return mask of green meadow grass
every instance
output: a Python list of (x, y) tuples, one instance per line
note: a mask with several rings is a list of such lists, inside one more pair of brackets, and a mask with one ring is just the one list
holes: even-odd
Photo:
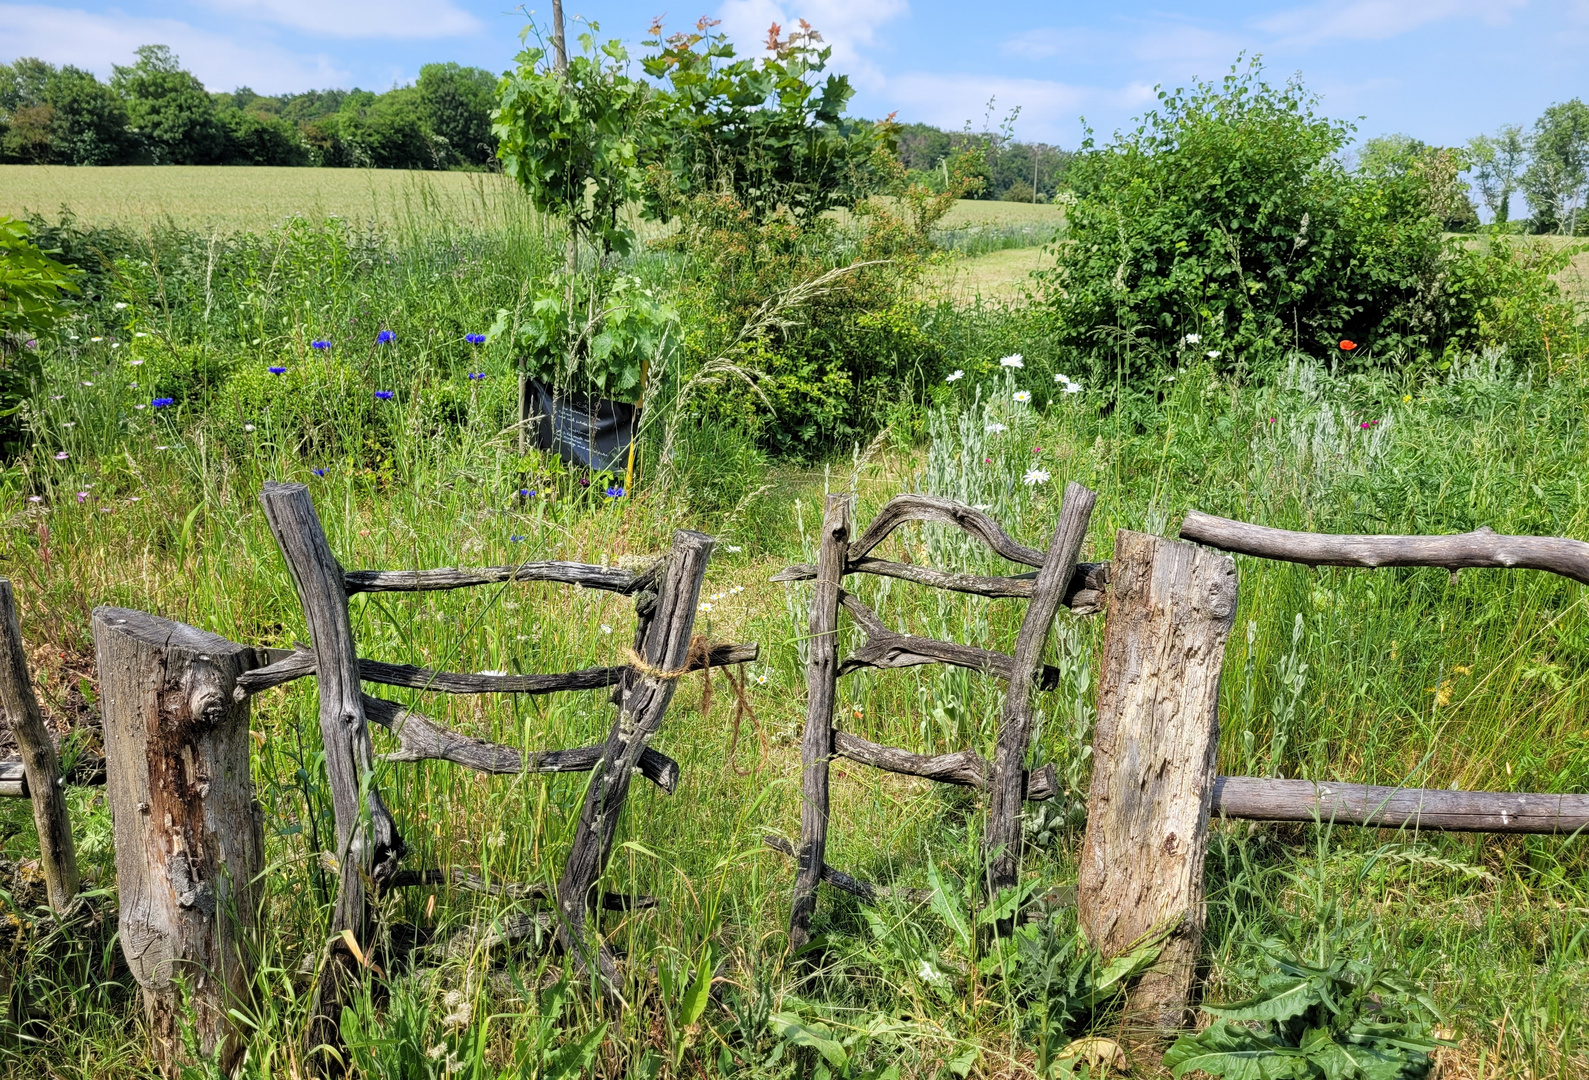
[[(1445, 533), (1487, 525), (1499, 532), (1589, 537), (1589, 384), (1577, 370), (1545, 383), (1493, 357), (1466, 358), (1436, 381), (1348, 378), (1273, 356), (1264, 377), (1238, 385), (1197, 366), (1121, 396), (1051, 394), (1056, 365), (1031, 322), (986, 304), (960, 312), (969, 373), (943, 393), (919, 440), (902, 433), (817, 471), (751, 469), (689, 446), (671, 484), (644, 475), (633, 499), (594, 498), (552, 463), (520, 456), (508, 429), (512, 376), (458, 340), (513, 287), (515, 269), (545, 256), (534, 237), (441, 226), (407, 231), (392, 255), (315, 278), (331, 240), (282, 238), (279, 281), (214, 287), (164, 316), (135, 288), (120, 312), (107, 300), (45, 357), (47, 378), (32, 406), (38, 448), (2, 475), (4, 572), (14, 581), (47, 710), (63, 718), (92, 690), (89, 612), (100, 603), (141, 608), (253, 644), (286, 646), (308, 633), (256, 497), (268, 478), (308, 482), (335, 553), (347, 568), (419, 568), (556, 558), (624, 565), (660, 553), (684, 524), (718, 536), (697, 627), (715, 640), (760, 643), (740, 719), (720, 674), (707, 711), (698, 675), (685, 680), (655, 744), (683, 766), (673, 797), (639, 783), (625, 812), (607, 887), (656, 895), (655, 909), (603, 917), (601, 932), (623, 955), (625, 1008), (614, 1010), (578, 986), (559, 998), (560, 961), (527, 948), (451, 958), (361, 990), (343, 1025), (360, 1076), (537, 1076), (536, 1047), (591, 1039), (599, 1076), (810, 1076), (815, 1059), (777, 1037), (767, 1017), (791, 1013), (853, 1037), (854, 1077), (894, 1063), (902, 1076), (1033, 1076), (1036, 1004), (999, 974), (941, 975), (974, 960), (938, 911), (893, 905), (873, 915), (824, 887), (815, 925), (829, 946), (815, 976), (788, 964), (783, 933), (793, 866), (760, 838), (797, 836), (807, 592), (767, 580), (788, 562), (810, 560), (825, 491), (855, 491), (862, 524), (898, 491), (926, 491), (986, 506), (1023, 543), (1044, 543), (1068, 479), (1100, 492), (1083, 558), (1107, 559), (1121, 527), (1172, 535), (1187, 508), (1317, 531)], [(1492, 790), (1589, 791), (1589, 618), (1583, 586), (1528, 571), (1324, 570), (1239, 558), (1240, 601), (1221, 688), (1221, 772)], [(1460, 1048), (1445, 1055), (1446, 1076), (1579, 1077), (1589, 1070), (1589, 866), (1581, 838), (1458, 836), (1216, 823), (1204, 972), (1210, 1001), (1249, 992), (1259, 940), (1328, 936), (1338, 921), (1430, 990)], [(270, 865), (259, 994), (247, 1007), (249, 1076), (299, 1075), (308, 989), (299, 964), (318, 949), (331, 891), (315, 859), (331, 829), (311, 679), (254, 698), (255, 772)], [(359, 594), (349, 605), (361, 655), (451, 670), (556, 671), (620, 661), (634, 618), (623, 598), (539, 584), (409, 596)], [(136, 995), (104, 928), (76, 948), (31, 936), (23, 902), (0, 969), (0, 1076), (149, 1076)], [(410, 846), (407, 867), (464, 866), (509, 882), (555, 882), (579, 812), (584, 776), (479, 777), (447, 763), (382, 764), (377, 779)], [(974, 883), (982, 805), (964, 792), (836, 763), (829, 862), (873, 881), (922, 887), (934, 872)], [(1101, 619), (1061, 614), (1048, 648), (1063, 685), (1043, 700), (1035, 761), (1054, 761), (1067, 793), (1028, 812), (1025, 878), (1046, 893), (1076, 880)], [(851, 675), (840, 686), (838, 722), (872, 739), (926, 753), (993, 748), (1001, 695), (992, 679), (926, 667)], [(601, 740), (614, 716), (604, 694), (459, 698), (381, 688), (455, 728), (532, 751)], [(1021, 607), (870, 578), (854, 587), (896, 629), (1009, 650)], [(383, 902), (381, 919), (447, 935), (513, 911), (516, 902), (443, 888), (407, 890)], [(1011, 569), (955, 533), (903, 529), (877, 553), (956, 570)], [(74, 822), (89, 880), (107, 890), (114, 876), (103, 795), (73, 789)], [(327, 360), (301, 348), (325, 324), (372, 334), (370, 311), (397, 321), (401, 353), (350, 346)], [(146, 408), (153, 379), (231, 371), (169, 411)], [(32, 840), (27, 807), (10, 799), (0, 809), (7, 861), (27, 858)], [(717, 979), (698, 1025), (679, 1017), (682, 992), (704, 963)], [(1126, 1038), (1119, 1009), (1104, 1009), (1070, 1033)], [(1064, 939), (1075, 919), (1062, 908), (1045, 931)], [(288, 356), (290, 374), (240, 376)], [(1028, 359), (1017, 373), (996, 362), (1018, 348)], [(703, 505), (702, 487), (737, 493)]]

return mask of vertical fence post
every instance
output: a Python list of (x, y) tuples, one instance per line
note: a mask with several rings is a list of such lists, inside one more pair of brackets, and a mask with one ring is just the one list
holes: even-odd
[(616, 964), (605, 946), (591, 942), (585, 932), (586, 917), (598, 882), (609, 860), (617, 826), (641, 756), (658, 729), (691, 657), (694, 620), (702, 582), (715, 541), (702, 533), (682, 530), (675, 533), (668, 562), (638, 656), (645, 666), (630, 666), (618, 688), (618, 712), (588, 786), (575, 837), (557, 889), (560, 942), (587, 968), (593, 967), (610, 991), (619, 986)]
[(814, 593), (809, 615), (810, 659), (807, 667), (808, 707), (802, 744), (801, 837), (790, 917), (789, 943), (791, 951), (798, 951), (810, 941), (809, 929), (825, 859), (829, 808), (829, 764), (833, 754), (833, 720), (838, 662), (837, 637), (841, 587), (848, 557), (853, 496), (846, 494), (828, 494), (825, 501)]
[(0, 702), (4, 707), (21, 753), (27, 790), (30, 797), (40, 846), (40, 862), (45, 878), (48, 903), (59, 916), (78, 892), (79, 875), (57, 753), (45, 726), (29, 674), (10, 580), (0, 578)]
[(393, 879), (405, 848), (393, 819), (371, 779), (375, 758), (362, 704), (358, 662), (351, 627), (342, 569), (333, 554), (307, 488), (299, 483), (266, 482), (260, 495), (266, 518), (286, 562), (300, 600), (316, 656), (320, 727), (335, 818), (339, 887), (333, 915), (330, 961), (322, 970), (307, 1042), (309, 1049), (338, 1043), (339, 1004), (343, 984), (352, 977), (354, 959), (335, 937), (345, 930), (369, 953), (367, 889)]
[(220, 1052), (222, 1069), (231, 1069), (243, 1047), (228, 1012), (250, 998), (257, 956), (257, 923), (264, 865), (262, 829), (250, 774), (249, 704), (233, 700), (236, 676), (259, 665), (256, 651), (193, 627), (122, 608), (100, 607), (92, 615), (105, 740), (107, 796), (113, 818), (122, 952), (141, 990), (155, 1058), (169, 1073), (182, 1058), (181, 1024), (193, 1023), (202, 1053)]
[(991, 896), (1017, 883), (1019, 877), (1022, 809), (1024, 800), (1026, 755), (1033, 725), (1032, 693), (1047, 637), (1072, 576), (1085, 538), (1096, 494), (1079, 483), (1070, 482), (1065, 491), (1059, 520), (1051, 537), (1017, 641), (1001, 719), (992, 776), (989, 824), (982, 843)]
[(1150, 934), (1166, 933), (1158, 960), (1131, 994), (1130, 1011), (1161, 1030), (1182, 1024), (1204, 923), (1203, 868), (1216, 765), (1218, 688), (1226, 641), (1234, 619), (1238, 589), (1233, 559), (1192, 545), (1121, 529), (1117, 536), (1111, 568), (1112, 589), (1101, 659), (1089, 811), (1078, 886), (1078, 915), (1089, 940), (1107, 956), (1119, 955)]

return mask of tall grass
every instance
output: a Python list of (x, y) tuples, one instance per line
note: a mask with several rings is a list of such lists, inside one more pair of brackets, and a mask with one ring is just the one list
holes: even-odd
[[(601, 933), (623, 956), (625, 1009), (611, 1009), (547, 955), (526, 947), (438, 956), (361, 991), (342, 1028), (361, 1076), (552, 1076), (559, 1063), (605, 1075), (807, 1075), (815, 1060), (787, 1034), (791, 1014), (848, 1041), (848, 1076), (896, 1065), (903, 1076), (1031, 1074), (1038, 1028), (1059, 1006), (1023, 979), (978, 971), (947, 907), (865, 910), (824, 890), (815, 925), (827, 945), (815, 976), (786, 963), (783, 933), (792, 868), (759, 840), (798, 829), (806, 592), (767, 582), (786, 563), (808, 558), (825, 490), (856, 490), (861, 523), (898, 491), (923, 490), (988, 506), (1015, 536), (1041, 545), (1069, 478), (1100, 492), (1084, 558), (1109, 558), (1117, 528), (1170, 531), (1187, 508), (1316, 531), (1444, 532), (1487, 524), (1497, 531), (1588, 537), (1589, 386), (1577, 372), (1540, 382), (1494, 356), (1464, 359), (1439, 380), (1402, 384), (1394, 376), (1346, 378), (1272, 356), (1268, 375), (1239, 385), (1191, 364), (1165, 383), (1117, 395), (1054, 393), (1055, 357), (1030, 317), (938, 308), (927, 313), (969, 374), (939, 391), (919, 444), (905, 437), (819, 471), (774, 472), (703, 439), (677, 487), (607, 500), (539, 456), (520, 457), (511, 429), (511, 358), (472, 351), (462, 339), (548, 257), (533, 221), (477, 230), (419, 219), (395, 236), (307, 222), (217, 247), (208, 277), (209, 248), (177, 245), (112, 274), (115, 292), (46, 357), (47, 380), (32, 405), (38, 448), (0, 478), (7, 513), (3, 552), (51, 714), (78, 710), (93, 605), (138, 607), (254, 644), (283, 646), (307, 636), (294, 592), (256, 501), (265, 479), (303, 479), (345, 567), (414, 568), (560, 558), (612, 564), (661, 552), (681, 524), (719, 534), (698, 626), (715, 640), (761, 643), (734, 755), (725, 693), (704, 713), (699, 676), (684, 682), (657, 744), (683, 766), (677, 793), (634, 788), (606, 887), (656, 895), (655, 909), (604, 916)], [(1221, 692), (1221, 771), (1500, 790), (1589, 791), (1589, 622), (1580, 585), (1520, 571), (1321, 570), (1239, 559), (1241, 598)], [(1429, 986), (1463, 1044), (1452, 1066), (1493, 1076), (1582, 1076), (1589, 994), (1589, 864), (1580, 838), (1501, 838), (1215, 825), (1206, 952), (1211, 997), (1249, 989), (1257, 940), (1331, 932), (1332, 920), (1371, 920), (1361, 947), (1387, 951)], [(315, 854), (332, 830), (311, 680), (254, 698), (255, 768), (269, 863), (264, 942), (246, 1074), (292, 1075), (308, 1001), (302, 962), (317, 955), (331, 892)], [(361, 655), (453, 670), (554, 671), (621, 661), (633, 618), (624, 599), (543, 584), (435, 594), (354, 596), (350, 609)], [(1, 967), (0, 1076), (146, 1076), (135, 995), (106, 930), (76, 959), (44, 940), (20, 890), (18, 926)], [(418, 866), (466, 866), (508, 882), (556, 881), (584, 792), (584, 776), (477, 777), (447, 763), (382, 764), (377, 777)], [(974, 889), (982, 806), (967, 794), (842, 763), (834, 766), (832, 864), (882, 883)], [(1045, 896), (1075, 880), (1100, 620), (1061, 615), (1049, 648), (1064, 685), (1044, 701), (1035, 757), (1059, 764), (1068, 797), (1029, 811), (1025, 876)], [(1001, 695), (993, 681), (962, 671), (930, 667), (852, 675), (840, 684), (841, 726), (918, 752), (992, 748)], [(445, 724), (531, 751), (600, 740), (613, 716), (604, 694), (463, 698), (390, 691)], [(866, 578), (860, 596), (895, 628), (1009, 650), (1020, 607)], [(417, 926), (440, 939), (519, 911), (522, 902), (434, 887), (382, 900), (384, 926)], [(928, 528), (898, 533), (880, 554), (951, 568), (997, 570), (1001, 562), (954, 534)], [(87, 876), (104, 889), (114, 882), (106, 807), (95, 793), (73, 793)], [(8, 860), (29, 855), (24, 806), (0, 805)], [(714, 975), (712, 999), (694, 1025), (679, 1004), (702, 970)], [(1060, 1032), (1119, 1034), (1119, 1011), (1104, 1009)], [(1064, 950), (1074, 917), (1057, 908), (1038, 945)], [(165, 277), (157, 261), (187, 258), (190, 272)], [(710, 502), (691, 501), (695, 484), (721, 486)]]

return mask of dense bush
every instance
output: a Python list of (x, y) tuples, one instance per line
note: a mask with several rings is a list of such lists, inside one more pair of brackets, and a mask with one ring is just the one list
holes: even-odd
[(1123, 380), (1182, 355), (1189, 344), (1231, 369), (1291, 350), (1361, 365), (1410, 358), (1440, 358), (1452, 349), (1480, 344), (1524, 346), (1499, 320), (1482, 321), (1477, 313), (1496, 305), (1501, 280), (1477, 264), (1488, 257), (1464, 242), (1443, 237), (1444, 189), (1426, 168), (1350, 173), (1337, 160), (1352, 128), (1316, 114), (1316, 100), (1294, 81), (1278, 89), (1264, 83), (1257, 65), (1217, 83), (1164, 93), (1138, 127), (1099, 149), (1089, 140), (1068, 171), (1075, 197), (1054, 269), (1043, 275), (1042, 287), (1062, 345), (1089, 359), (1096, 377)]

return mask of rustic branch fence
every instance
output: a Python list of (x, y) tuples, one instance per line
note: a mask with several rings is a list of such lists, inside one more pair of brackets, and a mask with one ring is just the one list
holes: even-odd
[[(790, 916), (790, 947), (797, 950), (808, 944), (818, 882), (824, 880), (870, 902), (882, 894), (878, 887), (827, 867), (826, 850), (829, 821), (829, 763), (835, 755), (885, 770), (989, 791), (990, 815), (983, 846), (992, 891), (1017, 881), (1022, 800), (1052, 797), (1058, 788), (1052, 765), (1034, 776), (1025, 769), (1033, 716), (1031, 695), (1034, 683), (1051, 690), (1058, 674), (1041, 663), (1043, 646), (1060, 604), (1093, 611), (1106, 574), (1098, 568), (1076, 566), (1096, 495), (1080, 484), (1068, 485), (1059, 520), (1045, 552), (1016, 543), (992, 518), (968, 506), (922, 495), (902, 495), (889, 502), (859, 538), (851, 538), (851, 496), (831, 493), (826, 500), (816, 567), (800, 563), (777, 574), (773, 581), (816, 580), (810, 608), (810, 656), (807, 668), (808, 704), (802, 748), (802, 814), (796, 878)], [(933, 758), (883, 746), (834, 727), (836, 679), (862, 668), (896, 668), (943, 662), (1003, 678), (1007, 686), (994, 761), (990, 764), (972, 748)], [(844, 575), (869, 572), (976, 595), (1021, 597), (1030, 600), (1013, 655), (895, 632), (841, 585)], [(1035, 578), (1004, 578), (952, 573), (867, 557), (887, 536), (906, 522), (928, 522), (959, 527), (1011, 561), (1039, 568)], [(866, 641), (853, 656), (841, 661), (836, 651), (840, 608), (866, 632)], [(788, 853), (786, 846), (769, 840), (769, 847)]]
[[(673, 792), (679, 765), (650, 746), (683, 673), (757, 659), (757, 645), (711, 645), (693, 633), (694, 615), (713, 540), (679, 530), (668, 554), (640, 573), (561, 561), (464, 570), (344, 571), (335, 559), (304, 485), (268, 483), (261, 501), (300, 598), (313, 644), (288, 650), (255, 648), (140, 612), (98, 607), (92, 615), (106, 743), (105, 777), (115, 830), (122, 949), (141, 987), (160, 1061), (178, 1058), (178, 1017), (192, 1015), (203, 1050), (233, 1059), (242, 1045), (228, 1012), (249, 994), (256, 957), (263, 842), (249, 771), (248, 697), (297, 678), (314, 675), (336, 825), (338, 891), (309, 1044), (335, 1043), (335, 1002), (371, 950), (370, 897), (397, 887), (446, 883), (553, 905), (554, 917), (520, 920), (498, 937), (555, 927), (559, 943), (610, 992), (619, 978), (614, 957), (585, 928), (592, 910), (646, 905), (648, 900), (597, 893), (634, 773)], [(1330, 536), (1281, 531), (1190, 511), (1179, 535), (1207, 547), (1120, 530), (1111, 563), (1078, 563), (1095, 496), (1072, 482), (1046, 550), (1025, 547), (975, 508), (914, 494), (895, 498), (854, 538), (850, 495), (827, 497), (817, 564), (788, 566), (773, 581), (813, 581), (799, 848), (772, 837), (767, 846), (798, 859), (789, 924), (791, 949), (806, 945), (820, 880), (874, 903), (887, 896), (921, 903), (921, 890), (887, 890), (826, 865), (832, 757), (990, 793), (983, 853), (990, 894), (1018, 880), (1021, 803), (1058, 794), (1053, 768), (1028, 772), (1034, 690), (1052, 689), (1058, 676), (1040, 657), (1060, 605), (1084, 615), (1108, 608), (1099, 668), (1093, 774), (1077, 895), (1081, 926), (1106, 956), (1124, 952), (1150, 935), (1161, 938), (1158, 964), (1132, 990), (1131, 1007), (1160, 1028), (1183, 1022), (1203, 927), (1203, 867), (1210, 817), (1396, 828), (1570, 834), (1589, 829), (1589, 795), (1464, 792), (1216, 775), (1218, 681), (1238, 596), (1234, 561), (1207, 548), (1312, 565), (1541, 568), (1589, 585), (1589, 544), (1567, 539), (1499, 536), (1487, 530), (1447, 537)], [(547, 675), (467, 675), (360, 658), (354, 643), (346, 598), (359, 591), (415, 592), (530, 581), (570, 584), (633, 597), (637, 620), (629, 664)], [(591, 771), (573, 846), (556, 887), (486, 882), (463, 868), (400, 870), (405, 844), (376, 786), (369, 722), (386, 727), (398, 742), (388, 761), (446, 760), (485, 774)], [(836, 680), (861, 668), (897, 668), (946, 662), (1004, 679), (1008, 685), (992, 762), (971, 749), (931, 757), (877, 744), (835, 726)], [(604, 744), (529, 753), (458, 733), (400, 704), (363, 693), (364, 682), (452, 694), (543, 693), (611, 688), (618, 714)], [(78, 886), (59, 763), (31, 687), (9, 582), (0, 578), (0, 694), (23, 757), (0, 765), (0, 794), (32, 798), (51, 908), (65, 910)], [(972, 595), (1029, 601), (1013, 654), (897, 633), (841, 585), (848, 573), (869, 573)], [(1007, 576), (961, 574), (871, 557), (870, 552), (907, 521), (953, 525), (1036, 573)], [(867, 636), (852, 657), (837, 655), (841, 609)]]

